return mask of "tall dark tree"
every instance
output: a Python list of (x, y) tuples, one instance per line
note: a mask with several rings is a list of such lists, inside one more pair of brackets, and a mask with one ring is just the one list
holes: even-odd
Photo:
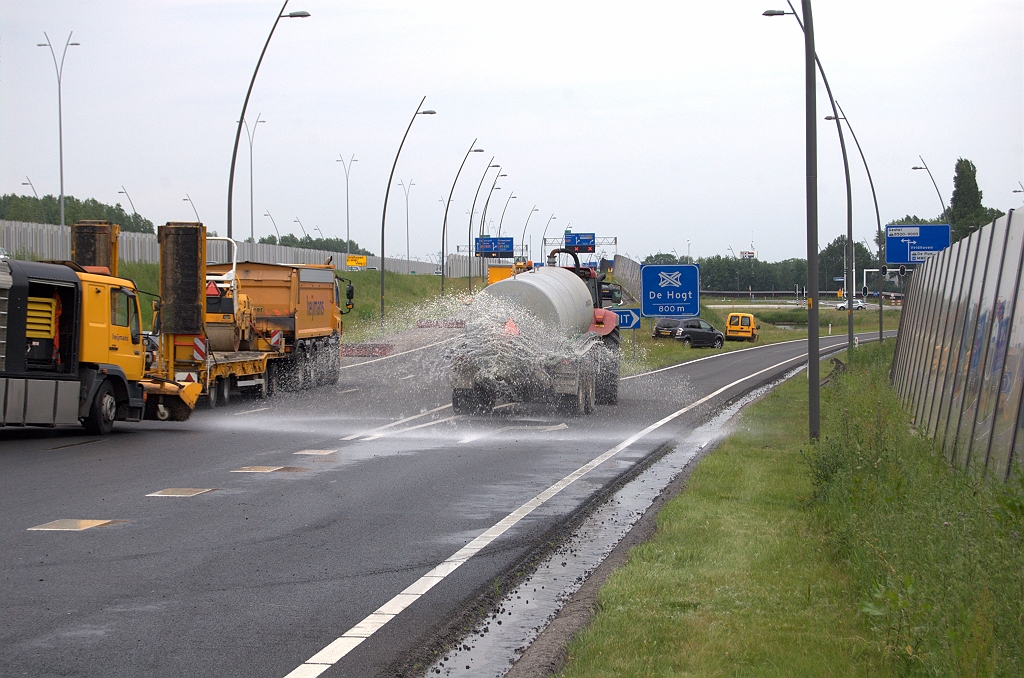
[(278, 239), (274, 234), (259, 238), (259, 243), (303, 248), (333, 252), (344, 252), (349, 251), (353, 254), (375, 256), (373, 252), (360, 247), (355, 241), (351, 241), (350, 248), (346, 249), (346, 240), (338, 238), (312, 238), (305, 234), (301, 239), (290, 232)]
[[(83, 201), (71, 196), (65, 196), (65, 222), (70, 225), (79, 220), (103, 220), (121, 225), (121, 231), (154, 233), (153, 223), (136, 213), (128, 214), (119, 203), (112, 206), (90, 198)], [(51, 194), (38, 199), (33, 196), (19, 196), (14, 194), (0, 195), (0, 219), (14, 221), (55, 224), (59, 223), (59, 199)]]
[(983, 207), (982, 199), (983, 195), (977, 184), (977, 169), (973, 162), (960, 157), (955, 164), (954, 187), (949, 208), (949, 218), (952, 229), (952, 238), (954, 242), (966, 237), (983, 225), (989, 223), (1003, 214), (1000, 210)]

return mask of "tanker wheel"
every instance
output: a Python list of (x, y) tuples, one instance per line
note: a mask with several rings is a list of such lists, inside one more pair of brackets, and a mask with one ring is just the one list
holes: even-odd
[(595, 411), (596, 407), (596, 377), (592, 377), (585, 383), (585, 393), (584, 414), (589, 414)]
[(274, 362), (267, 362), (265, 371), (262, 376), (262, 384), (260, 385), (259, 396), (262, 399), (266, 399), (272, 395), (274, 390), (273, 381), (273, 374)]
[(459, 414), (468, 414), (474, 412), (476, 407), (476, 403), (475, 392), (471, 389), (453, 389), (452, 398), (452, 408), (454, 413)]
[(596, 383), (596, 403), (604, 405), (616, 405), (618, 398), (618, 388), (620, 373), (621, 351), (621, 338), (618, 327), (603, 339), (606, 352), (602, 357)]
[(104, 380), (98, 389), (89, 410), (89, 414), (82, 421), (84, 427), (89, 434), (96, 435), (104, 435), (111, 432), (116, 414), (117, 404), (110, 381)]
[(557, 408), (564, 413), (573, 416), (579, 416), (586, 413), (586, 406), (587, 400), (586, 391), (586, 387), (581, 381), (577, 387), (577, 391), (575, 395), (565, 394), (558, 395)]

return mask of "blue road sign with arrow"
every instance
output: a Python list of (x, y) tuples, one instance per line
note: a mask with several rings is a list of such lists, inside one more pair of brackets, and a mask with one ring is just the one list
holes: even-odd
[(641, 288), (642, 292), (641, 313), (643, 317), (686, 316), (699, 316), (699, 266), (694, 264), (683, 265), (647, 265), (641, 267)]
[(618, 318), (619, 328), (623, 330), (628, 329), (636, 329), (640, 327), (640, 314), (639, 309), (630, 308), (624, 309), (611, 309), (617, 314)]
[(951, 229), (949, 224), (921, 224), (919, 225), (886, 225), (885, 263), (895, 265), (904, 265), (921, 264), (951, 245)]

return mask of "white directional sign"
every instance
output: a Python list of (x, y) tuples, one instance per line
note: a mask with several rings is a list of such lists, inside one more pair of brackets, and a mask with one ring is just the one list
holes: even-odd
[(613, 309), (618, 316), (619, 328), (622, 329), (635, 329), (640, 327), (640, 321), (641, 317), (638, 309), (630, 308), (625, 309)]

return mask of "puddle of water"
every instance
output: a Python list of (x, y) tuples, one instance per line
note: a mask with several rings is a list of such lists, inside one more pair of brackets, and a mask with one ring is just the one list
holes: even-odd
[(427, 675), (462, 676), (504, 676), (519, 657), (550, 623), (564, 605), (629, 531), (663, 490), (705, 446), (729, 433), (730, 421), (742, 407), (804, 368), (800, 367), (778, 380), (753, 391), (723, 410), (710, 421), (694, 430), (669, 453), (646, 469), (595, 510), (556, 551), (540, 563), (536, 571), (506, 596), (473, 630), (427, 670)]

